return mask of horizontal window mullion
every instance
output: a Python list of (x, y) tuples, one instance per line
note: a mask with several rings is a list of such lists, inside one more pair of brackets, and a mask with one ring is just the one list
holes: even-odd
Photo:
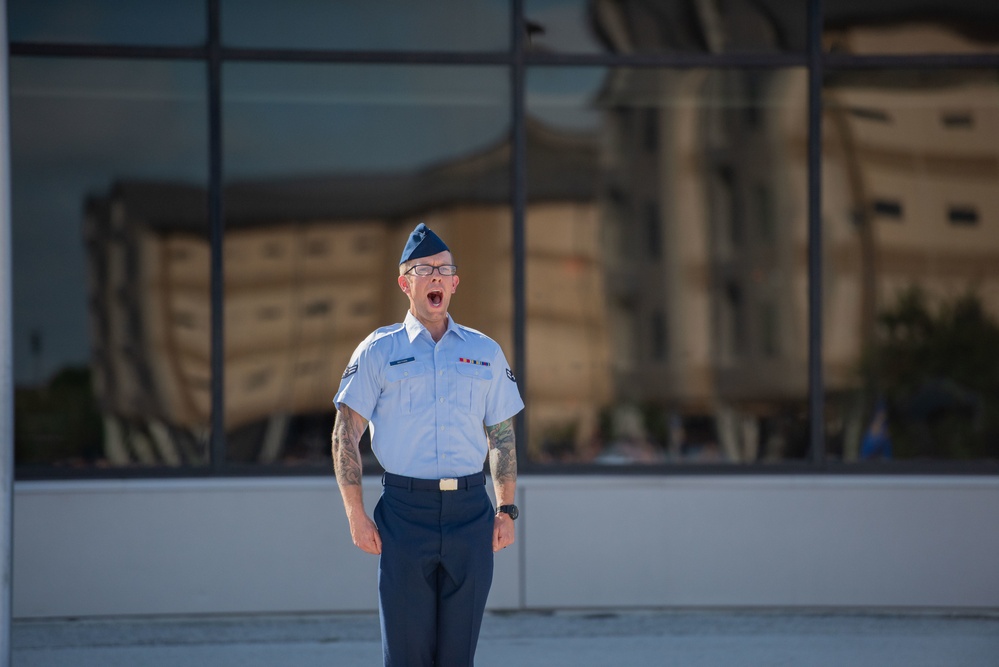
[(140, 46), (114, 45), (95, 45), (12, 42), (8, 47), (11, 56), (77, 57), (82, 58), (119, 58), (142, 59), (205, 59), (208, 55), (208, 49), (204, 47)]
[(958, 68), (988, 68), (999, 67), (999, 53), (992, 54), (929, 54), (907, 55), (864, 55), (842, 54), (825, 54), (823, 58), (824, 69), (869, 69)]

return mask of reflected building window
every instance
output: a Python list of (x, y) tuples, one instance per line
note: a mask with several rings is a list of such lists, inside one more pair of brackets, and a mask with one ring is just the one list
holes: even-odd
[(946, 111), (941, 114), (941, 123), (947, 128), (957, 130), (973, 129), (974, 125), (974, 118), (973, 114), (969, 112)]
[(950, 206), (948, 209), (948, 220), (952, 225), (961, 226), (976, 226), (979, 222), (979, 214), (976, 208), (972, 206)]
[(888, 219), (901, 222), (904, 218), (903, 211), (903, 205), (900, 201), (891, 199), (875, 199), (872, 203), (871, 207), (874, 214), (881, 218)]

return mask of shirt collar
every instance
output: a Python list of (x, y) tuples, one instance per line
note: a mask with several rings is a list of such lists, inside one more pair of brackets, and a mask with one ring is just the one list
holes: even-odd
[[(422, 332), (427, 331), (425, 326), (411, 313), (413, 312), (407, 310), (404, 325), (406, 329), (409, 340), (412, 343)], [(465, 333), (461, 327), (456, 324), (448, 312), (447, 316), (448, 322), (448, 327), (444, 335), (445, 336), (452, 332), (459, 336), (463, 341), (466, 338)]]

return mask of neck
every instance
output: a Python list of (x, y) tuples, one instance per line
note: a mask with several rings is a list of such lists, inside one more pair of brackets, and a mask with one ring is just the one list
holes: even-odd
[(413, 313), (414, 317), (427, 329), (435, 343), (441, 339), (448, 329), (448, 319), (446, 313), (443, 320), (435, 321), (427, 321), (421, 318), (415, 313)]

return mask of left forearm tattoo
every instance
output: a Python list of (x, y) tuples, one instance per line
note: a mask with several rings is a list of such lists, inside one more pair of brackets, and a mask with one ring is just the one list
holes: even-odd
[(494, 480), (498, 483), (503, 483), (516, 481), (517, 475), (517, 467), (515, 438), (512, 419), (508, 419), (493, 426), (486, 427), (490, 450), (490, 466)]
[(336, 416), (332, 437), (332, 454), (334, 462), (336, 477), (340, 486), (359, 486), (362, 481), (362, 470), (361, 457), (359, 451), (359, 441), (365, 425), (364, 420), (346, 405), (342, 405)]

